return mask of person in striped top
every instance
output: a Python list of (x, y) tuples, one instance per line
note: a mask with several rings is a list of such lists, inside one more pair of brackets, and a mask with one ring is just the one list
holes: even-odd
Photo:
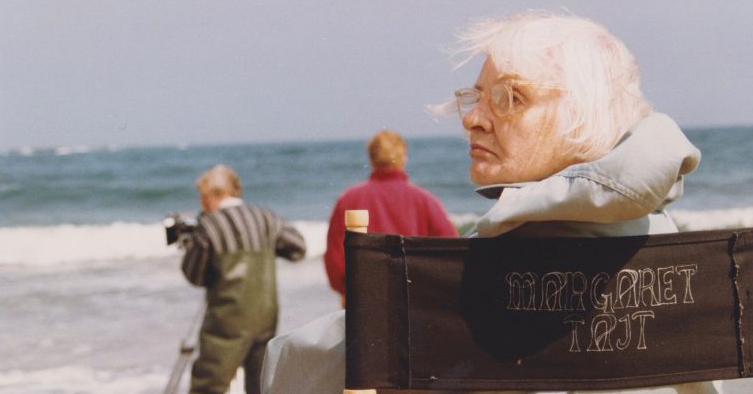
[(198, 225), (185, 242), (186, 251), (182, 263), (182, 271), (190, 283), (205, 287), (207, 307), (199, 337), (199, 355), (193, 364), (190, 393), (225, 393), (239, 366), (244, 365), (246, 393), (258, 393), (260, 372), (267, 342), (276, 334), (278, 307), (275, 268), (275, 256), (294, 261), (302, 259), (306, 250), (304, 239), (296, 229), (273, 212), (242, 202), (240, 180), (231, 169), (219, 164), (206, 172), (196, 182), (203, 211), (198, 220)]

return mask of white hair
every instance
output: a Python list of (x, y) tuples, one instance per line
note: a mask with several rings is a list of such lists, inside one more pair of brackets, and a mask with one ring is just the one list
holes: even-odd
[(213, 167), (202, 174), (196, 181), (196, 188), (201, 193), (210, 193), (216, 195), (221, 195), (227, 193), (234, 197), (241, 197), (242, 191), (240, 180), (234, 171), (225, 165), (220, 164)]
[(492, 60), (500, 74), (514, 74), (531, 82), (561, 86), (565, 89), (560, 104), (557, 109), (557, 129), (574, 143), (573, 152), (581, 161), (595, 160), (610, 150), (630, 127), (653, 111), (640, 90), (639, 71), (633, 56), (623, 43), (601, 26), (589, 20), (577, 17), (528, 12), (501, 19), (489, 19), (475, 22), (459, 35), (461, 52), (468, 55), (457, 67), (461, 66), (480, 53)]

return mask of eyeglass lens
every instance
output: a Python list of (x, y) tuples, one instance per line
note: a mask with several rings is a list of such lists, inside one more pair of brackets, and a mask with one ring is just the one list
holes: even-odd
[[(511, 88), (505, 84), (499, 84), (492, 87), (490, 93), (490, 103), (493, 111), (499, 116), (505, 116), (512, 113), (512, 103), (513, 101)], [(456, 92), (456, 97), (459, 116), (462, 118), (476, 106), (480, 100), (483, 92), (476, 89), (462, 89)]]

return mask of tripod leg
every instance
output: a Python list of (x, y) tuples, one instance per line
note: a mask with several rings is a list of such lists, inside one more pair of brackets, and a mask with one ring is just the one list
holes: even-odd
[(162, 394), (175, 394), (177, 391), (180, 383), (180, 379), (194, 352), (198, 341), (198, 334), (201, 326), (200, 322), (205, 314), (206, 304), (202, 303), (192, 322), (186, 335), (181, 341), (180, 354), (175, 363), (167, 384)]

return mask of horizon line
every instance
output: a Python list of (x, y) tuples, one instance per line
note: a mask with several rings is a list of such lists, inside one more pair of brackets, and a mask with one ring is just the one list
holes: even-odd
[[(159, 142), (151, 143), (95, 144), (27, 145), (4, 147), (0, 147), (0, 154), (33, 152), (63, 150), (63, 154), (86, 153), (93, 151), (109, 150), (114, 151), (125, 149), (142, 148), (155, 148), (176, 147), (184, 150), (190, 147), (218, 147), (236, 145), (256, 145), (300, 143), (352, 142), (361, 141), (366, 141), (369, 137), (347, 136), (290, 138), (245, 140), (202, 141), (175, 143), (163, 143)], [(735, 125), (709, 125), (679, 126), (684, 131), (693, 131), (704, 130), (710, 132), (722, 131), (726, 129), (743, 129), (748, 128), (753, 129), (753, 124), (746, 125), (739, 124)], [(465, 139), (461, 134), (451, 135), (444, 133), (435, 133), (433, 134), (411, 135), (402, 135), (407, 140), (416, 140), (441, 138), (445, 139)]]

